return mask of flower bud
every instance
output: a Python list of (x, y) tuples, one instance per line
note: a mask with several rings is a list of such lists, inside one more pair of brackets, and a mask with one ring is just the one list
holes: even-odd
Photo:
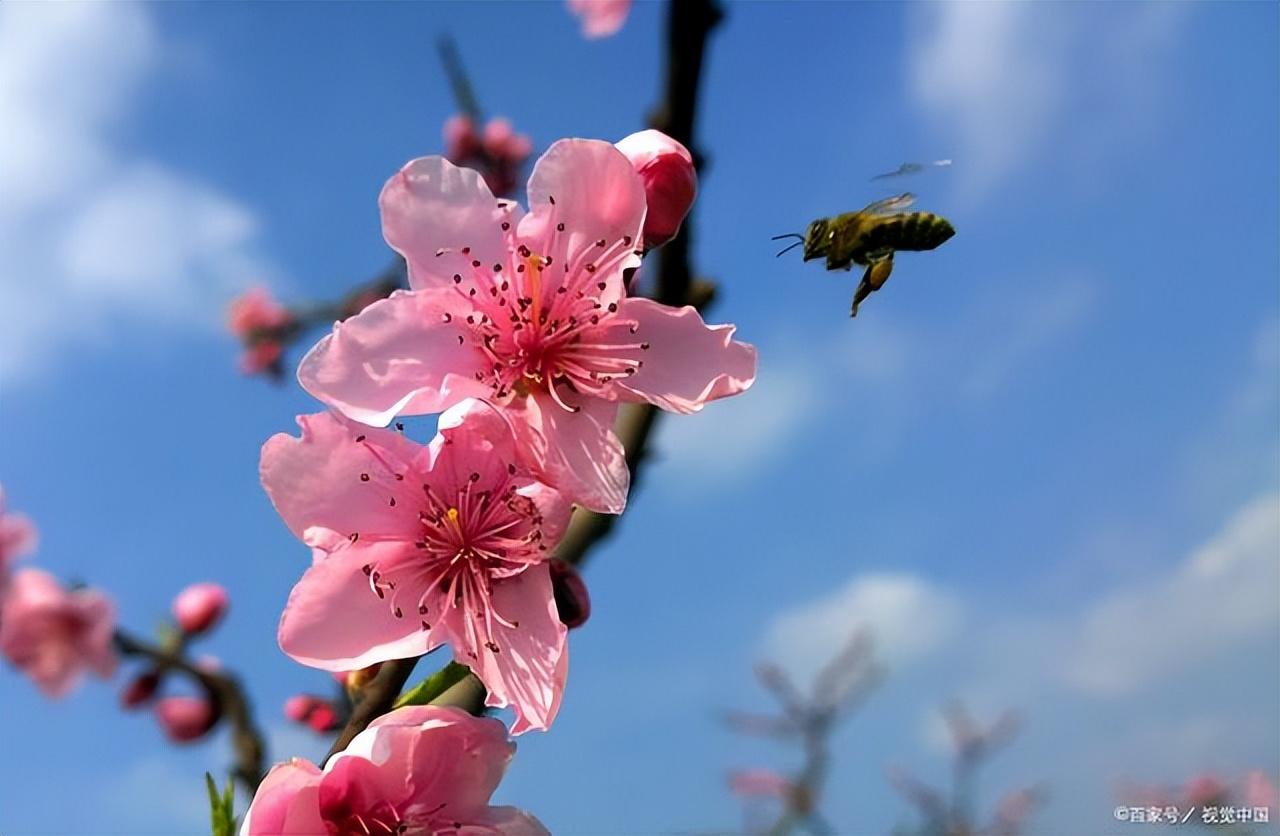
[(121, 693), (120, 698), (121, 706), (126, 709), (136, 708), (149, 701), (154, 695), (160, 683), (160, 676), (156, 670), (147, 670), (132, 679)]
[(339, 725), (337, 713), (330, 703), (322, 701), (317, 701), (306, 719), (306, 723), (317, 733), (324, 733), (336, 729)]
[(479, 141), (473, 124), (469, 117), (459, 114), (448, 118), (444, 124), (443, 133), (445, 148), (444, 157), (456, 163), (466, 160), (475, 154), (479, 147)]
[(697, 190), (697, 175), (690, 152), (681, 144), (660, 131), (649, 129), (629, 135), (615, 145), (628, 158), (643, 181), (647, 202), (647, 211), (643, 233), (645, 250), (660, 246), (675, 237), (696, 196)]
[(293, 722), (300, 723), (306, 722), (314, 707), (319, 702), (318, 698), (304, 694), (296, 694), (285, 701), (283, 710), (286, 718)]
[(228, 607), (229, 600), (225, 589), (218, 584), (206, 582), (190, 585), (175, 598), (172, 609), (175, 619), (182, 630), (189, 635), (195, 635), (203, 633), (212, 627), (225, 613)]
[(201, 738), (211, 730), (219, 718), (216, 709), (210, 700), (202, 697), (175, 696), (164, 698), (158, 701), (154, 709), (155, 717), (167, 737), (174, 742), (189, 742)]
[(571, 629), (578, 627), (585, 623), (590, 616), (591, 606), (587, 587), (581, 576), (573, 566), (561, 560), (551, 560), (549, 564), (551, 575), (554, 599), (560, 619), (565, 626)]

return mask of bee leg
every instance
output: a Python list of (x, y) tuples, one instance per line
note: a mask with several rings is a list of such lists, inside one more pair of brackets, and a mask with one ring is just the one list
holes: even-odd
[(864, 277), (858, 286), (853, 297), (850, 316), (856, 318), (860, 304), (864, 300), (875, 290), (865, 274)]

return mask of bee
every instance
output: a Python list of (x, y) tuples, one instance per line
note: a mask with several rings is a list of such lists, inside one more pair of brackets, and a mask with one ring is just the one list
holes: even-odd
[(852, 301), (851, 316), (856, 317), (860, 303), (884, 285), (892, 272), (894, 252), (934, 250), (956, 233), (950, 222), (938, 215), (926, 212), (907, 212), (916, 199), (909, 192), (872, 203), (863, 209), (813, 221), (804, 235), (793, 233), (777, 236), (772, 240), (799, 239), (778, 253), (779, 257), (797, 246), (803, 246), (803, 261), (825, 258), (828, 270), (850, 270), (853, 264), (867, 267)]

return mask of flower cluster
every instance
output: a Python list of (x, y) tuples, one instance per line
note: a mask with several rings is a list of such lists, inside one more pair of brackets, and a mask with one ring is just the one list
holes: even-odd
[(114, 672), (117, 661), (112, 642), (114, 627), (114, 606), (103, 593), (89, 589), (66, 589), (54, 576), (43, 570), (28, 567), (12, 572), (10, 563), (34, 550), (38, 537), (34, 526), (26, 516), (7, 512), (4, 490), (0, 487), (0, 654), (25, 675), (46, 695), (57, 698), (68, 694), (88, 670), (105, 679)]
[(526, 135), (516, 133), (510, 121), (502, 117), (492, 118), (479, 133), (477, 127), (469, 116), (458, 114), (449, 118), (444, 125), (445, 158), (457, 165), (471, 167), (481, 172), (491, 192), (496, 195), (509, 195), (517, 186), (520, 169), (532, 153), (532, 142)]
[[(630, 475), (612, 422), (621, 403), (646, 403), (678, 413), (696, 412), (710, 401), (742, 392), (755, 381), (755, 349), (733, 339), (733, 326), (707, 326), (693, 307), (674, 308), (627, 294), (628, 281), (646, 251), (675, 235), (697, 191), (691, 155), (675, 141), (650, 130), (618, 144), (579, 139), (558, 141), (539, 159), (528, 182), (529, 211), (498, 197), (486, 176), (441, 157), (417, 158), (389, 180), (380, 197), (385, 238), (406, 262), (409, 285), (335, 326), (300, 362), (298, 380), (331, 411), (298, 417), (300, 435), (277, 434), (262, 447), (262, 485), (287, 526), (313, 551), (313, 561), (292, 591), (279, 624), (279, 646), (297, 662), (337, 673), (422, 655), (443, 644), (485, 684), (489, 706), (513, 708), (512, 734), (550, 727), (560, 706), (568, 669), (567, 629), (584, 623), (591, 609), (586, 587), (572, 567), (552, 558), (574, 506), (618, 514), (625, 507)], [(259, 792), (244, 832), (346, 832), (342, 827), (385, 828), (480, 825), (529, 831), (532, 819), (483, 806), (501, 771), (488, 767), (451, 791), (442, 768), (421, 758), (458, 762), (449, 738), (469, 723), (489, 723), (476, 745), (503, 765), (510, 752), (502, 725), (433, 709), (385, 716), (320, 769), (298, 761), (277, 767)], [(299, 694), (285, 708), (298, 721), (328, 726), (333, 703)], [(425, 446), (407, 438), (397, 417), (438, 413), (437, 435)], [(475, 136), (455, 123), (449, 148), (464, 158)], [(415, 769), (436, 783), (415, 785)]]
[(254, 288), (233, 300), (228, 309), (227, 326), (231, 333), (239, 339), (244, 347), (244, 352), (241, 358), (241, 370), (246, 374), (260, 374), (265, 373), (279, 377), (282, 372), (282, 356), (285, 342), (296, 324), (293, 314), (263, 288)]

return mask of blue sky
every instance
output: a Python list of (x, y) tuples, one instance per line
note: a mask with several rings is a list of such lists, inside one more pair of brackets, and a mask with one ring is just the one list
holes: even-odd
[[(1026, 734), (982, 778), (983, 799), (1031, 781), (1051, 789), (1034, 831), (1076, 834), (1109, 826), (1114, 780), (1177, 781), (1200, 769), (1280, 771), (1280, 397), (1277, 7), (1266, 4), (918, 4), (756, 3), (733, 5), (710, 50), (699, 131), (710, 160), (697, 206), (696, 264), (722, 289), (711, 319), (733, 321), (761, 350), (760, 382), (747, 396), (662, 425), (655, 462), (614, 540), (596, 552), (588, 570), (595, 615), (575, 636), (564, 711), (549, 735), (526, 735), (498, 798), (533, 810), (557, 833), (691, 832), (736, 826), (740, 810), (722, 784), (728, 768), (792, 764), (789, 751), (733, 737), (716, 722), (718, 708), (766, 709), (750, 665), (768, 655), (804, 676), (860, 624), (872, 626), (891, 675), (840, 734), (826, 809), (843, 833), (882, 833), (911, 816), (883, 779), (888, 763), (940, 780), (946, 773), (935, 708), (960, 695), (984, 718), (1007, 706), (1025, 714)], [(432, 46), (438, 33), (454, 33), (485, 108), (507, 115), (541, 147), (564, 135), (616, 139), (636, 129), (656, 98), (663, 5), (639, 2), (616, 38), (586, 43), (560, 3), (0, 6), (0, 458), (10, 503), (41, 525), (40, 566), (109, 589), (127, 626), (146, 631), (185, 583), (214, 578), (233, 590), (233, 614), (206, 649), (247, 672), (276, 756), (321, 754), (324, 743), (286, 725), (277, 708), (290, 693), (325, 688), (326, 676), (291, 664), (273, 642), (278, 611), (309, 557), (280, 523), (256, 482), (259, 445), (315, 405), (292, 383), (280, 389), (238, 375), (221, 311), (238, 288), (265, 281), (287, 298), (332, 296), (386, 263), (375, 200), (380, 184), (408, 158), (438, 151), (440, 123), (454, 110)], [(145, 716), (120, 714), (113, 689), (95, 681), (55, 705), (10, 671), (0, 678), (0, 832), (197, 833), (204, 827), (200, 775), (227, 762), (221, 738), (176, 751)], [(954, 158), (956, 164), (906, 183), (959, 234), (937, 253), (901, 256), (892, 282), (851, 323), (845, 314), (856, 278), (773, 256), (771, 236), (884, 195), (867, 178), (909, 160)]]

